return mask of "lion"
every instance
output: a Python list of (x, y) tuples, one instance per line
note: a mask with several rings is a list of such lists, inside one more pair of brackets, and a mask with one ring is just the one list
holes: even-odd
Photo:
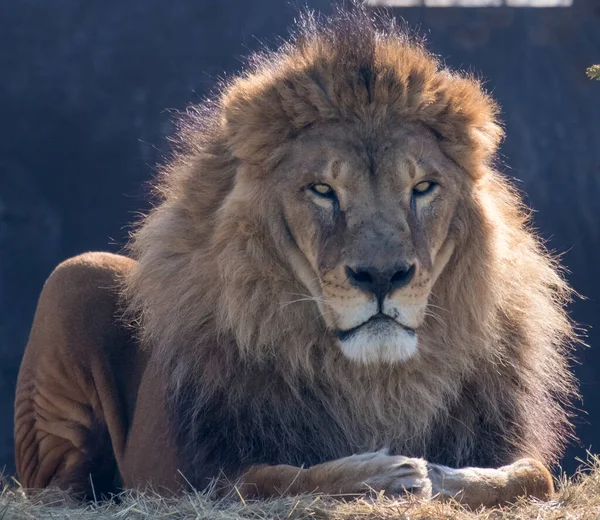
[(357, 497), (371, 492), (455, 498), (472, 507), (512, 502), (522, 494), (546, 499), (554, 490), (550, 469), (572, 435), (568, 409), (577, 389), (568, 364), (576, 335), (564, 307), (572, 295), (558, 261), (546, 251), (530, 224), (528, 212), (510, 181), (493, 166), (502, 135), (497, 105), (476, 78), (445, 68), (422, 42), (385, 16), (377, 18), (357, 7), (319, 21), (306, 13), (288, 44), (252, 58), (246, 70), (221, 88), (214, 99), (188, 111), (179, 131), (180, 145), (156, 182), (158, 201), (133, 234), (127, 256), (91, 252), (63, 262), (50, 276), (42, 292), (18, 379), (15, 420), (16, 460), (20, 482), (27, 488), (58, 486), (89, 496), (148, 486), (161, 493), (176, 494), (190, 486), (227, 494), (234, 486), (242, 496), (257, 498), (315, 492)]

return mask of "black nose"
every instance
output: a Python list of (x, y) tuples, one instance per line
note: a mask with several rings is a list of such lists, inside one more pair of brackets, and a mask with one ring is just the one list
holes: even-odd
[(384, 270), (369, 266), (363, 266), (352, 268), (346, 265), (346, 273), (351, 284), (356, 287), (366, 292), (374, 294), (381, 303), (387, 294), (394, 290), (405, 286), (411, 281), (414, 276), (415, 270), (415, 264), (399, 263), (388, 269)]

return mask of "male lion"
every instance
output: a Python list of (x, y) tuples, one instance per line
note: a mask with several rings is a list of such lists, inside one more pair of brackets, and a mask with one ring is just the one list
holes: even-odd
[(43, 289), (19, 377), (16, 402), (16, 460), (21, 483), (30, 489), (54, 485), (86, 493), (149, 485), (165, 492), (176, 492), (188, 483), (202, 489), (214, 478), (223, 492), (234, 483), (250, 498), (309, 492), (356, 495), (373, 490), (395, 495), (407, 490), (423, 496), (455, 496), (471, 505), (505, 503), (523, 494), (544, 497), (553, 491), (547, 465), (556, 461), (570, 432), (565, 406), (575, 392), (567, 360), (574, 332), (562, 307), (571, 291), (528, 225), (526, 211), (507, 180), (490, 166), (501, 137), (496, 106), (475, 79), (450, 71), (387, 18), (374, 21), (358, 8), (318, 23), (306, 15), (293, 39), (278, 51), (255, 58), (247, 71), (224, 87), (216, 102), (191, 112), (181, 133), (183, 146), (157, 184), (161, 200), (134, 235), (130, 251), (135, 260), (103, 253), (85, 254), (59, 265)]

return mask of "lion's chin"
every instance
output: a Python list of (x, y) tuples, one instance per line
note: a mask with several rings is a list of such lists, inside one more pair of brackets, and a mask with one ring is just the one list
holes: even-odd
[(403, 362), (409, 359), (417, 352), (418, 338), (416, 331), (404, 327), (390, 320), (378, 320), (373, 322), (368, 322), (352, 331), (338, 334), (338, 343), (345, 356), (356, 361), (364, 363), (388, 363)]

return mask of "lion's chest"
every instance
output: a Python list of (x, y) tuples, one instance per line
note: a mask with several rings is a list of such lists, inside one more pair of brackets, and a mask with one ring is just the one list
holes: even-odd
[[(370, 424), (367, 417), (348, 400), (331, 398), (327, 393), (304, 388), (299, 395), (285, 394), (266, 396), (249, 396), (232, 404), (230, 395), (226, 392), (210, 395), (196, 410), (194, 420), (178, 431), (178, 442), (181, 460), (189, 461), (195, 470), (202, 467), (202, 473), (209, 473), (208, 477), (215, 476), (219, 471), (234, 472), (253, 464), (309, 466), (357, 453), (389, 446), (392, 438), (398, 439), (402, 434), (400, 424), (395, 429), (393, 421), (386, 428), (379, 424)], [(185, 420), (181, 415), (178, 424), (184, 424)]]

